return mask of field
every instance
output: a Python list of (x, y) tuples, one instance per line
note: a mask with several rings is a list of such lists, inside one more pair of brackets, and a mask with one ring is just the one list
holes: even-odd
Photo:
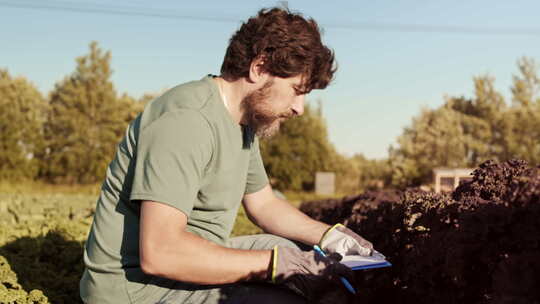
[(49, 303), (46, 298), (52, 303), (77, 303), (78, 279), (82, 272), (82, 247), (91, 223), (96, 194), (92, 188), (74, 187), (55, 187), (37, 184), (24, 184), (20, 185), (3, 185), (0, 197), (0, 254), (4, 259), (0, 263), (0, 303)]
[[(394, 267), (357, 272), (354, 284), (359, 293), (356, 297), (349, 295), (342, 287), (329, 285), (327, 290), (318, 290), (320, 303), (440, 303), (444, 304), (465, 303), (528, 303), (540, 303), (540, 190), (540, 168), (528, 166), (524, 161), (515, 160), (503, 163), (486, 162), (476, 169), (472, 181), (461, 184), (454, 192), (438, 194), (417, 189), (377, 191), (339, 198), (320, 198), (309, 194), (285, 193), (293, 204), (312, 217), (328, 223), (341, 222), (374, 243), (375, 247), (387, 256)], [(91, 223), (98, 187), (67, 187), (36, 184), (0, 185), (0, 303), (78, 303), (78, 283), (83, 267), (81, 259), (83, 244)], [(232, 235), (250, 234), (260, 232), (247, 219), (241, 209)]]
[[(78, 295), (78, 282), (83, 268), (82, 259), (83, 245), (89, 231), (99, 189), (99, 185), (83, 186), (66, 186), (27, 182), (28, 183), (12, 184), (6, 183), (0, 184), (0, 303), (80, 303)], [(261, 230), (250, 222), (241, 207), (232, 235), (260, 234)], [(304, 200), (320, 199), (314, 194), (286, 192), (292, 203), (297, 206)]]

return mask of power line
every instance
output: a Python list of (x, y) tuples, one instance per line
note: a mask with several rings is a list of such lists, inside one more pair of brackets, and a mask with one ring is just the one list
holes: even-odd
[(376, 24), (360, 23), (336, 24), (326, 23), (327, 27), (347, 29), (356, 29), (391, 32), (401, 32), (446, 33), (482, 35), (517, 35), (540, 36), (540, 28), (492, 28), (472, 27), (450, 26), (428, 25), (402, 24)]
[[(147, 17), (180, 20), (178, 19), (201, 21), (228, 23), (241, 23), (241, 18), (213, 17), (179, 14), (173, 12), (153, 10), (141, 7), (109, 6), (90, 4), (92, 6), (77, 6), (72, 3), (59, 1), (52, 2), (40, 3), (29, 1), (20, 1), (16, 2), (0, 0), (0, 6), (27, 9), (57, 11), (62, 11), (111, 15), (117, 15)], [(438, 33), (453, 34), (494, 35), (513, 35), (540, 36), (540, 28), (496, 28), (474, 27), (452, 26), (427, 25), (409, 24), (389, 24), (359, 23), (350, 22), (346, 23), (323, 23), (324, 27), (329, 28), (386, 32)]]
[(17, 2), (15, 3), (7, 1), (0, 1), (0, 6), (16, 8), (24, 8), (38, 10), (63, 11), (73, 12), (115, 15), (117, 15), (151, 17), (165, 19), (174, 19), (176, 20), (181, 19), (230, 23), (233, 22), (239, 22), (240, 20), (229, 18), (182, 15), (156, 11), (147, 10), (143, 11), (128, 10), (124, 7), (120, 8), (108, 7), (79, 7), (71, 5), (68, 2), (63, 5), (59, 5), (52, 3), (27, 3)]

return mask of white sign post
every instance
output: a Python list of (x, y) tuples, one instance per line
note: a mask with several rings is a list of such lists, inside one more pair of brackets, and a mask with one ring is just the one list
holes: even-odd
[(335, 173), (333, 172), (316, 172), (315, 181), (315, 190), (316, 194), (321, 195), (333, 195), (335, 191)]

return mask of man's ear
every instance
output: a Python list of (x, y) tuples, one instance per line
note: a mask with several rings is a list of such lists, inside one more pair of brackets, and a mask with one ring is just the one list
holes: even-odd
[(252, 60), (249, 71), (249, 82), (256, 84), (259, 83), (265, 83), (270, 75), (263, 69), (264, 63), (264, 59), (266, 59), (262, 56), (260, 56)]

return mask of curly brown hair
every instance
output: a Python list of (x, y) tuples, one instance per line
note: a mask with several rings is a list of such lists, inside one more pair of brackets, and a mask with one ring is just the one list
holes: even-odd
[(249, 68), (254, 59), (263, 58), (263, 70), (273, 76), (285, 78), (301, 75), (305, 78), (301, 87), (296, 88), (299, 94), (309, 93), (313, 89), (323, 89), (330, 83), (337, 68), (334, 59), (334, 52), (322, 44), (320, 30), (315, 20), (311, 19), (306, 19), (300, 14), (290, 12), (287, 8), (260, 9), (257, 16), (251, 18), (231, 37), (221, 69), (221, 76), (228, 81), (234, 81), (240, 78), (249, 76)]

